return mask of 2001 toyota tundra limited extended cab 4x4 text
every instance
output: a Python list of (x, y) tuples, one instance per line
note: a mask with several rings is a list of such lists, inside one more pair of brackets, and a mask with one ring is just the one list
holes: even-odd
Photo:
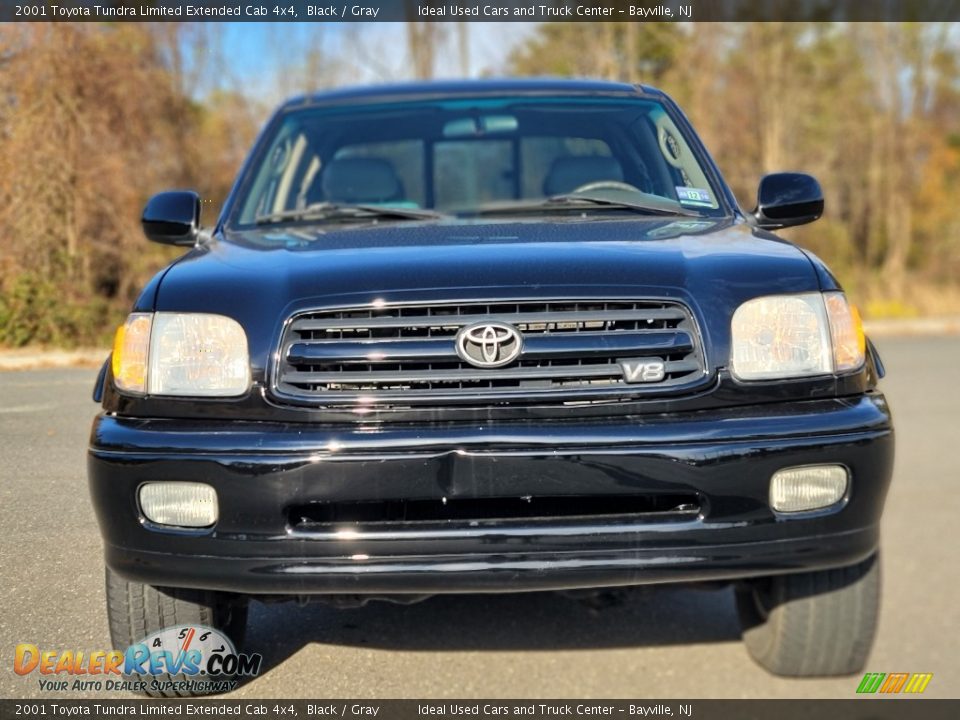
[(676, 104), (654, 88), (614, 83), (530, 80), (419, 84), (342, 90), (290, 100), (268, 121), (212, 230), (200, 230), (200, 199), (190, 191), (165, 192), (149, 200), (142, 217), (149, 239), (191, 248), (149, 282), (122, 328), (94, 391), (104, 408), (92, 427), (88, 480), (104, 540), (111, 639), (120, 649), (174, 624), (210, 626), (240, 641), (248, 599), (314, 598), (343, 605), (375, 598), (408, 601), (440, 593), (568, 590), (685, 581), (735, 583), (747, 649), (767, 669), (786, 676), (853, 673), (864, 665), (875, 632), (879, 592), (878, 527), (891, 474), (894, 442), (889, 409), (877, 386), (883, 367), (835, 278), (818, 258), (770, 232), (818, 219), (824, 202), (817, 180), (795, 172), (762, 177), (755, 211), (744, 212)]

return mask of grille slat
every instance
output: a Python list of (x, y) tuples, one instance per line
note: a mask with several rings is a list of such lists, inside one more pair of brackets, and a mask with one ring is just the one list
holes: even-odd
[[(693, 338), (686, 332), (647, 331), (643, 332), (622, 331), (615, 333), (581, 332), (534, 335), (525, 338), (524, 358), (607, 355), (614, 351), (629, 354), (652, 354), (665, 351), (675, 352), (693, 350)], [(338, 362), (386, 363), (404, 359), (426, 361), (430, 359), (449, 360), (456, 355), (454, 338), (444, 339), (407, 339), (372, 341), (325, 340), (293, 343), (285, 354), (289, 362), (295, 364)]]
[[(607, 400), (668, 392), (676, 393), (701, 386), (707, 377), (695, 323), (688, 310), (676, 302), (654, 300), (557, 300), (448, 303), (310, 311), (292, 317), (282, 339), (273, 390), (278, 399), (314, 406), (339, 405), (352, 403), (400, 405), (431, 404)], [(463, 326), (496, 321), (512, 325), (523, 338), (523, 353), (512, 363), (500, 368), (479, 368), (458, 357), (455, 338)], [(627, 382), (622, 362), (646, 362), (659, 359), (663, 364), (663, 378), (653, 382)]]
[(444, 360), (455, 356), (455, 341), (451, 339), (423, 339), (371, 341), (360, 342), (343, 340), (328, 340), (292, 344), (286, 354), (288, 362), (295, 364), (334, 362), (353, 362), (374, 363), (393, 362), (404, 359), (414, 359), (425, 363), (431, 359)]
[[(491, 374), (491, 370), (472, 369), (436, 370), (388, 372), (331, 372), (309, 373), (297, 372), (284, 374), (281, 379), (286, 382), (293, 381), (318, 384), (323, 383), (360, 383), (367, 384), (432, 381), (437, 383), (446, 382), (470, 382), (487, 380), (536, 379), (564, 377), (570, 375), (568, 367), (551, 367), (522, 367), (502, 368), (496, 371), (495, 379)], [(611, 365), (585, 366), (578, 368), (577, 374), (583, 377), (597, 377), (622, 375), (619, 365)]]
[[(457, 315), (424, 315), (420, 317), (396, 316), (371, 316), (364, 318), (353, 318), (322, 320), (302, 319), (294, 321), (292, 329), (297, 332), (328, 330), (342, 330), (376, 328), (419, 328), (445, 326), (456, 328), (481, 320), (502, 322), (517, 325), (528, 323), (543, 323), (584, 322), (583, 312), (573, 312), (539, 313), (488, 313)], [(590, 312), (590, 321), (602, 323), (635, 320), (636, 313), (629, 311), (602, 311)], [(680, 321), (684, 319), (684, 314), (675, 310), (659, 309), (644, 314), (644, 319), (671, 321)]]

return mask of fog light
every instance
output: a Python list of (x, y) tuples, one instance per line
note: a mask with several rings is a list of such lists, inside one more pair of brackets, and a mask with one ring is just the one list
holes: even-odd
[(203, 483), (189, 482), (155, 482), (142, 485), (139, 491), (140, 506), (145, 517), (153, 523), (170, 526), (185, 527), (205, 527), (213, 525), (218, 517), (218, 505), (216, 492), (213, 487)]
[(770, 486), (770, 505), (776, 511), (786, 513), (807, 511), (827, 507), (836, 503), (844, 497), (848, 484), (848, 470), (842, 465), (818, 465), (787, 468), (778, 471), (772, 476)]

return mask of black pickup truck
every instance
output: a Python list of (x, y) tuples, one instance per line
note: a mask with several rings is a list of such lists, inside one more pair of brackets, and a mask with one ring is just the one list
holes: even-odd
[(189, 190), (160, 193), (143, 210), (146, 237), (190, 249), (148, 283), (121, 329), (93, 394), (103, 404), (89, 440), (89, 484), (104, 540), (110, 626), (115, 647), (123, 648), (170, 625), (203, 625), (240, 639), (248, 599), (314, 598), (342, 605), (374, 599), (412, 601), (436, 594), (584, 589), (686, 581), (735, 584), (747, 649), (775, 674), (849, 674), (863, 667), (875, 632), (879, 590), (879, 525), (895, 451), (890, 411), (877, 386), (883, 367), (835, 278), (818, 258), (770, 231), (816, 220), (824, 210), (821, 188), (808, 174), (784, 173), (763, 176), (753, 212), (743, 211), (678, 106), (656, 88), (615, 83), (521, 80), (419, 84), (347, 89), (291, 99), (263, 129), (212, 229), (200, 229), (200, 199)]

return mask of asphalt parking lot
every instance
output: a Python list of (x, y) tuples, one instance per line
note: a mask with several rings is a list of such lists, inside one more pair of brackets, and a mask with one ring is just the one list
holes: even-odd
[[(359, 609), (335, 610), (323, 605), (253, 604), (249, 622), (247, 650), (264, 653), (267, 670), (235, 694), (252, 698), (618, 697), (627, 698), (853, 697), (859, 678), (788, 680), (770, 676), (751, 662), (741, 645), (731, 591), (694, 591), (679, 586), (630, 591), (591, 604), (556, 594), (439, 597), (411, 607), (377, 603)], [(90, 422), (97, 409), (90, 396), (95, 370), (0, 371), (0, 560), (0, 697), (83, 697), (82, 693), (40, 693), (36, 676), (20, 677), (11, 670), (15, 644), (30, 641), (43, 649), (91, 651), (110, 648), (104, 604), (100, 538), (86, 491), (84, 456)], [(883, 568), (885, 585), (879, 634), (868, 668), (878, 672), (934, 672), (926, 697), (960, 697), (960, 656), (955, 647), (960, 618), (960, 563), (957, 559), (960, 469), (960, 386), (954, 376), (960, 364), (959, 337), (883, 338), (878, 344), (890, 375), (882, 382), (893, 409), (898, 433), (897, 468), (884, 519)]]

